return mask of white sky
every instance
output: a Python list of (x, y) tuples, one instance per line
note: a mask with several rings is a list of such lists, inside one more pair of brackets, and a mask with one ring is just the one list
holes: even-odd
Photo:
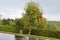
[[(29, 0), (0, 0), (0, 14), (2, 15), (1, 18), (10, 18), (14, 19), (17, 18), (21, 18), (22, 16), (23, 11), (25, 6), (26, 6), (27, 2), (31, 1)], [(32, 0), (38, 3), (42, 10), (43, 14), (43, 16), (47, 18), (49, 20), (60, 21), (60, 0)]]

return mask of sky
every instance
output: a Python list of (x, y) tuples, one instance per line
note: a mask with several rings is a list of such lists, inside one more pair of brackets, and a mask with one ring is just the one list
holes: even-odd
[[(31, 0), (0, 0), (0, 15), (3, 15), (1, 16), (0, 17), (1, 18), (9, 18), (13, 19), (17, 18), (21, 18), (24, 12), (24, 9), (27, 3), (30, 2)], [(60, 0), (33, 0), (32, 1), (35, 1), (37, 4), (38, 2), (38, 4), (42, 11), (43, 15), (43, 17), (47, 18), (47, 20), (54, 21), (60, 21)]]

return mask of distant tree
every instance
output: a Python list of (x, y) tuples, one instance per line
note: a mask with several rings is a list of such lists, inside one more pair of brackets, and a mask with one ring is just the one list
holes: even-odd
[(6, 19), (3, 19), (2, 21), (2, 25), (6, 25), (7, 21), (6, 23)]
[(14, 26), (15, 24), (15, 20), (11, 19), (10, 18), (9, 24), (10, 26)]
[(2, 16), (0, 13), (0, 20)]
[(9, 25), (10, 18), (9, 20), (9, 18), (7, 19), (2, 19), (2, 25)]
[(0, 13), (0, 27), (1, 25), (1, 21), (2, 23), (1, 19), (2, 15)]

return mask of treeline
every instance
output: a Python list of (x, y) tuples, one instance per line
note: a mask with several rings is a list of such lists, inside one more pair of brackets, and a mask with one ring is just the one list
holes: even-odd
[(15, 20), (13, 19), (8, 19), (10, 18), (6, 19), (0, 19), (0, 31), (12, 32), (15, 32), (15, 25), (14, 27), (15, 23)]
[(60, 28), (60, 21), (48, 21), (47, 29), (50, 30), (58, 30), (59, 32)]
[(1, 26), (6, 25), (12, 26), (15, 25), (15, 20), (11, 19), (7, 18), (9, 19), (2, 19), (0, 20), (0, 24)]

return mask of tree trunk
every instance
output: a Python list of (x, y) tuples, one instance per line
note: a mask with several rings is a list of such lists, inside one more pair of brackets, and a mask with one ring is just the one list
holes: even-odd
[(20, 30), (20, 34), (23, 34), (23, 30)]
[(29, 31), (29, 36), (31, 32), (31, 28)]

